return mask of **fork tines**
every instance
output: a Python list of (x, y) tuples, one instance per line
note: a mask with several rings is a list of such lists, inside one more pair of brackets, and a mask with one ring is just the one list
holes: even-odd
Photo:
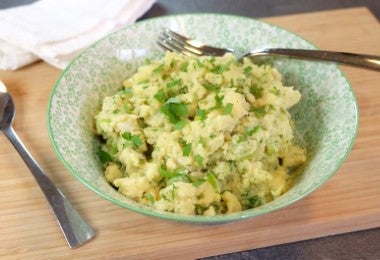
[(199, 56), (206, 55), (210, 55), (199, 49), (198, 48), (203, 46), (204, 44), (194, 40), (192, 40), (186, 37), (176, 33), (167, 28), (163, 28), (163, 29), (159, 36), (157, 41), (158, 45), (162, 47), (163, 49), (180, 53), (187, 55), (194, 55)]

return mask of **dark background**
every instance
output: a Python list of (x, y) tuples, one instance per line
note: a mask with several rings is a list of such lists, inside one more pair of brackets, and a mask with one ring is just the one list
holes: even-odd
[[(157, 0), (153, 6), (140, 20), (166, 15), (186, 13), (222, 13), (245, 16), (255, 18), (328, 10), (362, 6), (366, 6), (380, 21), (380, 0), (281, 0)], [(380, 259), (380, 228), (368, 230), (304, 241), (258, 249), (206, 258), (212, 260), (239, 259), (250, 259), (254, 260), (269, 259), (284, 259), (288, 260), (295, 259), (304, 259), (308, 260), (319, 259), (367, 259), (371, 260)], [(0, 0), (0, 9), (31, 3), (37, 0)]]

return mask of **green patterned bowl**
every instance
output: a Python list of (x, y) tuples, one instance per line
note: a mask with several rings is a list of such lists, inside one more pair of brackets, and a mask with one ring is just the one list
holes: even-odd
[(99, 143), (93, 132), (94, 116), (103, 98), (114, 93), (121, 87), (122, 81), (132, 75), (146, 58), (157, 58), (163, 56), (163, 51), (154, 43), (162, 27), (167, 27), (213, 45), (233, 48), (243, 53), (256, 48), (284, 47), (316, 49), (313, 45), (300, 37), (279, 27), (248, 18), (213, 14), (190, 14), (164, 17), (144, 21), (121, 29), (100, 40), (81, 53), (62, 73), (55, 85), (50, 98), (47, 117), (50, 140), (59, 158), (69, 171), (86, 186), (104, 198), (122, 207), (144, 214), (165, 219), (197, 223), (218, 223), (253, 217), (284, 207), (304, 197), (316, 189), (332, 176), (342, 164), (349, 153), (355, 139), (358, 123), (357, 105), (352, 88), (344, 75), (335, 64), (309, 61), (277, 59), (272, 61), (283, 75), (285, 84), (294, 86), (301, 91), (303, 97), (300, 103), (291, 110), (296, 126), (296, 141), (308, 149), (308, 160), (294, 186), (285, 194), (271, 202), (250, 210), (232, 214), (211, 217), (201, 216), (181, 216), (176, 214), (160, 212), (127, 199), (108, 184), (104, 177), (96, 153)]

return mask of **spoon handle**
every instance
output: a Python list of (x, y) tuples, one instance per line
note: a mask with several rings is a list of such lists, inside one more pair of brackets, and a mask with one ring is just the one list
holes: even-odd
[(361, 54), (342, 52), (329, 51), (317, 50), (295, 49), (287, 49), (275, 48), (273, 49), (265, 49), (256, 53), (255, 51), (252, 52), (245, 56), (250, 57), (262, 55), (277, 55), (286, 57), (291, 58), (304, 58), (309, 59), (329, 61), (341, 63), (354, 66), (380, 71), (380, 56), (372, 55)]
[(30, 170), (39, 185), (55, 214), (61, 229), (70, 248), (74, 248), (77, 247), (91, 239), (95, 234), (92, 229), (78, 213), (62, 193), (45, 173), (28, 151), (23, 144), (12, 127), (7, 127), (2, 130), (7, 138), (8, 138), (20, 155)]

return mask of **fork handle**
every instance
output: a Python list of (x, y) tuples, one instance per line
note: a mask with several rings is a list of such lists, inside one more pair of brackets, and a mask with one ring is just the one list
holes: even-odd
[(48, 176), (44, 172), (25, 147), (12, 127), (7, 127), (2, 129), (3, 132), (18, 152), (30, 170), (40, 187), (54, 212), (61, 229), (70, 248), (74, 248), (79, 246), (94, 236), (94, 232), (92, 229), (84, 220), (65, 197), (62, 192), (58, 189)]
[(276, 55), (283, 56), (289, 58), (301, 58), (336, 62), (354, 66), (359, 67), (380, 71), (380, 56), (361, 54), (342, 52), (329, 51), (317, 50), (295, 49), (290, 49), (274, 48), (272, 49), (265, 49), (258, 52), (254, 51), (244, 56), (251, 57), (263, 55)]

